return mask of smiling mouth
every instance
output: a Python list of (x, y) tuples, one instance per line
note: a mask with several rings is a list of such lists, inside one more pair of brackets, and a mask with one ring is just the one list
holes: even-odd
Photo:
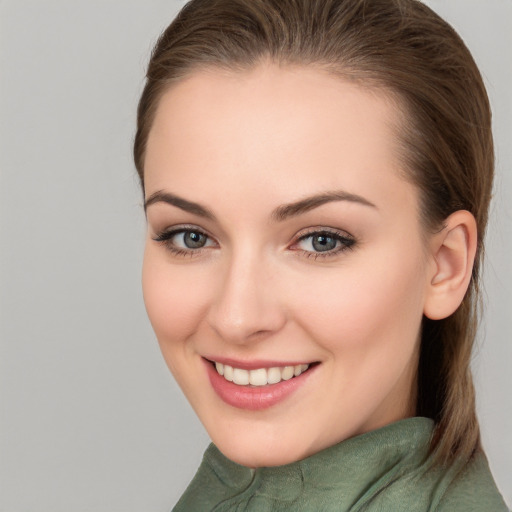
[(233, 367), (229, 365), (212, 361), (217, 373), (227, 381), (240, 386), (251, 386), (258, 387), (276, 384), (282, 381), (286, 381), (299, 376), (308, 370), (311, 364), (301, 364), (290, 366), (263, 368), (253, 369), (249, 370)]

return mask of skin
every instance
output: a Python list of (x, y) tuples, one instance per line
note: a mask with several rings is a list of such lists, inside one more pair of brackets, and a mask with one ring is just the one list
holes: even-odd
[[(167, 364), (216, 445), (230, 459), (250, 467), (278, 465), (296, 461), (343, 440), (414, 415), (420, 326), (438, 268), (419, 221), (417, 189), (402, 177), (394, 127), (398, 121), (396, 105), (387, 97), (312, 68), (285, 67), (264, 63), (247, 72), (230, 72), (213, 69), (197, 71), (167, 91), (161, 99), (148, 141), (145, 165), (146, 200), (161, 191), (204, 206), (215, 218), (209, 218), (156, 199), (147, 206), (148, 231), (143, 268), (143, 290), (147, 311)], [(262, 411), (248, 411), (224, 403), (211, 387), (203, 357), (319, 363), (304, 384), (285, 400)], [(334, 200), (278, 221), (273, 214), (278, 207), (330, 191), (344, 191), (365, 201)], [(354, 241), (350, 247), (321, 256), (306, 236), (312, 231), (332, 230)], [(166, 243), (154, 239), (162, 233), (184, 225), (209, 236), (202, 249), (188, 249), (179, 235)]]

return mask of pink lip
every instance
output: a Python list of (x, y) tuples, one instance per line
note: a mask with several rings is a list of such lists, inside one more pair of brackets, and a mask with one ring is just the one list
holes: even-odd
[[(262, 410), (273, 406), (284, 400), (296, 391), (306, 382), (310, 375), (315, 370), (316, 365), (300, 375), (279, 383), (260, 387), (240, 386), (228, 381), (218, 374), (212, 363), (205, 359), (204, 361), (210, 382), (214, 390), (221, 399), (226, 403), (237, 408), (249, 410)], [(274, 366), (282, 367), (284, 363), (272, 364), (257, 362), (252, 362), (244, 366), (233, 366), (243, 369), (247, 369), (268, 368)]]

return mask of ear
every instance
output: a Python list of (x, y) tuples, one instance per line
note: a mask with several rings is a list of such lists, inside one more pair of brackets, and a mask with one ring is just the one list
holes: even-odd
[(476, 221), (471, 213), (464, 210), (456, 211), (446, 219), (443, 230), (432, 237), (430, 247), (432, 259), (432, 272), (430, 276), (424, 307), (424, 315), (433, 320), (443, 319), (454, 313), (461, 303), (467, 290), (471, 278), (477, 243), (477, 232)]

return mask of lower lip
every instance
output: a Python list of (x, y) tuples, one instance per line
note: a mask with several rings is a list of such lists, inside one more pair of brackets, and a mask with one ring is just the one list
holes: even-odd
[(248, 386), (241, 386), (228, 381), (218, 373), (211, 362), (205, 360), (209, 379), (214, 390), (221, 399), (226, 403), (236, 408), (250, 410), (261, 410), (269, 408), (283, 401), (300, 388), (306, 381), (316, 366), (312, 367), (297, 377), (274, 384), (263, 386), (252, 387)]

